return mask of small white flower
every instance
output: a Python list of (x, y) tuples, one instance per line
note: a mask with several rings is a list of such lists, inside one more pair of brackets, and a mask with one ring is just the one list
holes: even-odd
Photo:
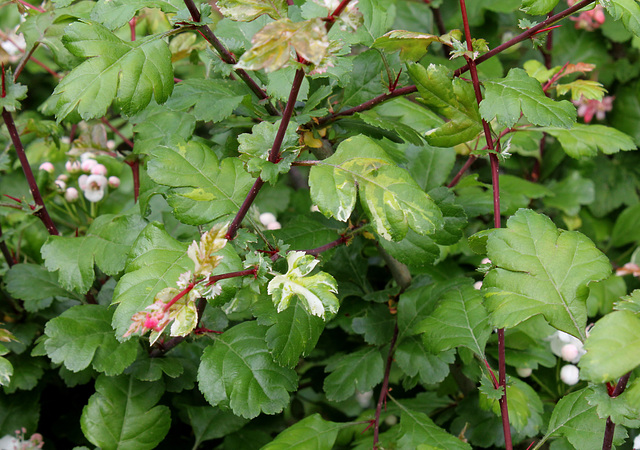
[(562, 381), (566, 384), (571, 386), (577, 384), (579, 380), (579, 368), (572, 364), (568, 364), (563, 366), (560, 373), (560, 377)]
[(78, 199), (79, 195), (79, 194), (78, 190), (73, 187), (68, 187), (65, 192), (64, 197), (67, 202), (74, 202)]
[(316, 205), (312, 205), (310, 209), (311, 212), (320, 212), (319, 207)]
[(270, 223), (266, 226), (268, 230), (277, 230), (282, 228), (281, 225), (278, 221), (273, 221), (275, 222)]
[(84, 191), (86, 189), (88, 176), (89, 175), (81, 175), (78, 180), (78, 184), (80, 188), (80, 189)]
[(522, 378), (525, 378), (529, 377), (532, 373), (532, 369), (530, 368), (521, 367), (516, 369), (517, 374)]
[(482, 281), (478, 281), (473, 284), (474, 289), (480, 290), (482, 287), (483, 283)]
[(54, 183), (56, 185), (57, 189), (59, 192), (63, 192), (65, 191), (67, 187), (65, 182), (61, 180), (57, 179)]
[[(546, 339), (550, 341), (551, 351), (557, 356), (562, 358), (571, 363), (576, 363), (580, 360), (581, 356), (586, 353), (583, 348), (583, 343), (578, 339), (562, 331), (557, 331)], [(576, 347), (577, 355), (570, 360), (564, 358), (563, 349), (568, 343)], [(573, 353), (573, 349), (568, 348), (565, 352), (567, 356)]]
[(115, 141), (113, 140), (107, 140), (106, 145), (107, 149), (112, 150), (115, 148)]
[(268, 225), (277, 221), (276, 217), (273, 213), (267, 212), (260, 214), (259, 219), (260, 221), (263, 225), (268, 227)]
[(81, 171), (81, 163), (78, 161), (67, 161), (65, 164), (65, 169), (70, 173), (76, 173)]
[(640, 434), (637, 436), (636, 436), (633, 442), (633, 450), (640, 450)]
[(481, 264), (491, 264), (491, 260), (488, 258), (484, 258), (483, 260), (482, 258)]
[(107, 180), (104, 176), (100, 175), (90, 175), (86, 180), (84, 191), (84, 195), (86, 199), (93, 203), (98, 202), (104, 197), (105, 189), (107, 185)]
[(81, 162), (81, 170), (86, 173), (90, 173), (92, 169), (96, 164), (97, 166), (98, 162), (92, 159), (87, 159)]
[(19, 448), (20, 443), (18, 439), (15, 437), (10, 435), (6, 435), (0, 439), (0, 450), (13, 450)]
[(107, 168), (103, 165), (98, 163), (98, 164), (93, 165), (90, 170), (91, 174), (106, 176), (107, 174)]
[(110, 176), (108, 179), (108, 183), (111, 188), (118, 188), (120, 185), (120, 180), (118, 177), (114, 176)]
[(373, 391), (367, 391), (362, 393), (358, 392), (356, 394), (356, 399), (358, 403), (361, 408), (367, 408), (371, 405), (371, 401), (373, 397)]
[(53, 173), (55, 169), (55, 168), (52, 163), (48, 162), (44, 162), (39, 166), (39, 170), (41, 170), (49, 173)]

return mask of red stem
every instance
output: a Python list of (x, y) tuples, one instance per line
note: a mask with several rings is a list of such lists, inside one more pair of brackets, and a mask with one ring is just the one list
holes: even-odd
[(329, 243), (314, 249), (304, 250), (305, 254), (316, 256), (321, 253), (325, 251), (329, 250), (338, 246), (344, 244), (348, 241), (348, 237), (343, 234), (341, 237)]
[(197, 283), (193, 281), (190, 284), (179, 293), (170, 301), (166, 304), (163, 308), (165, 312), (169, 310), (171, 306), (172, 306), (178, 301), (190, 292), (194, 288)]
[(38, 12), (43, 13), (45, 12), (45, 10), (36, 6), (32, 5), (24, 0), (17, 0), (20, 4), (30, 9), (32, 9)]
[(452, 188), (456, 185), (457, 185), (459, 181), (463, 175), (477, 159), (477, 156), (473, 155), (470, 155), (466, 162), (448, 185), (447, 188)]
[(384, 377), (376, 409), (374, 424), (373, 450), (377, 450), (379, 438), (379, 425), (383, 402), (386, 403), (387, 393), (388, 395), (389, 378), (395, 346), (399, 331), (397, 321), (397, 315), (392, 337), (387, 358)]
[[(606, 422), (603, 443), (602, 450), (611, 450), (615, 429), (615, 424), (609, 416)], [(631, 372), (629, 372), (621, 377), (618, 382), (614, 390), (610, 395), (610, 397), (614, 398), (622, 394), (626, 388)]]
[(35, 203), (41, 208), (33, 213), (42, 221), (50, 235), (60, 235), (46, 208), (27, 158), (12, 116), (4, 107), (1, 112), (12, 141), (17, 153)]
[(134, 16), (129, 22), (130, 29), (131, 39), (132, 42), (136, 40), (136, 30), (137, 18)]
[(328, 16), (327, 20), (331, 21), (329, 22), (334, 22), (337, 18), (346, 8), (350, 2), (352, 0), (342, 0), (341, 2), (332, 13)]
[(124, 161), (131, 167), (134, 187), (134, 202), (137, 202), (139, 196), (140, 184), (140, 160), (136, 159), (132, 161)]
[(208, 280), (205, 286), (211, 285), (221, 280), (237, 277), (247, 276), (251, 275), (256, 276), (257, 272), (257, 267), (251, 268), (246, 270), (216, 275), (211, 275)]
[(131, 140), (127, 138), (114, 126), (110, 123), (106, 117), (102, 117), (101, 120), (104, 124), (108, 126), (112, 131), (112, 132), (122, 139), (129, 147), (133, 149), (134, 148), (134, 144)]

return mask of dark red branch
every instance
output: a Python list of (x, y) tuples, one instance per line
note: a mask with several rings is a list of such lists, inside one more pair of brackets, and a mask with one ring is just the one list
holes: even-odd
[(452, 188), (456, 185), (457, 185), (459, 181), (463, 175), (477, 159), (477, 156), (473, 155), (470, 155), (466, 162), (448, 185), (447, 187)]
[(311, 255), (316, 256), (321, 253), (325, 251), (329, 250), (343, 244), (347, 243), (349, 239), (344, 233), (341, 237), (329, 243), (314, 249), (304, 250), (305, 253)]
[(252, 275), (255, 277), (257, 273), (257, 267), (253, 267), (242, 271), (233, 272), (224, 274), (215, 275), (211, 275), (208, 280), (205, 286), (211, 285), (221, 280), (232, 278)]
[(112, 131), (112, 132), (122, 139), (129, 147), (133, 149), (134, 148), (134, 144), (131, 140), (126, 137), (114, 126), (110, 123), (106, 117), (102, 117), (101, 120), (104, 124), (108, 126)]
[(2, 115), (12, 141), (17, 153), (31, 192), (36, 205), (41, 207), (33, 213), (42, 221), (50, 235), (60, 235), (46, 208), (35, 179), (27, 158), (12, 116), (10, 112), (3, 108)]
[[(603, 443), (602, 450), (611, 450), (615, 429), (616, 424), (608, 417), (606, 422)], [(622, 394), (626, 388), (631, 372), (629, 372), (621, 377), (612, 393), (611, 392), (610, 397), (614, 398)]]
[(373, 446), (374, 450), (378, 449), (379, 433), (379, 423), (383, 404), (386, 404), (386, 399), (388, 394), (389, 378), (396, 343), (399, 331), (397, 321), (397, 315), (396, 320), (387, 358), (383, 382), (382, 384), (380, 393), (376, 408), (374, 423), (374, 431)]
[[(198, 26), (198, 30), (205, 39), (209, 42), (219, 55), (224, 62), (231, 65), (235, 65), (237, 61), (235, 57), (222, 43), (215, 35), (211, 29), (206, 25)], [(266, 93), (244, 69), (234, 69), (236, 73), (257, 97), (261, 100), (266, 101), (265, 106), (268, 113), (274, 116), (280, 115), (276, 108), (269, 102), (269, 98)], [(198, 22), (202, 19), (199, 11), (193, 0), (183, 0), (188, 9), (194, 21)]]

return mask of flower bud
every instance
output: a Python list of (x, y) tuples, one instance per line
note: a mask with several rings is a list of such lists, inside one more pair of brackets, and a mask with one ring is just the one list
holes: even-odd
[(269, 230), (277, 230), (282, 228), (281, 225), (278, 221), (275, 221), (270, 223), (265, 227)]
[(107, 168), (103, 165), (98, 163), (98, 164), (93, 165), (90, 170), (91, 174), (98, 175), (106, 176), (107, 174)]
[(529, 377), (532, 373), (532, 369), (530, 368), (521, 367), (516, 369), (517, 374), (522, 378), (525, 378)]
[(114, 189), (119, 187), (120, 185), (120, 180), (118, 177), (114, 176), (110, 176), (108, 179), (108, 183), (109, 187), (114, 188)]
[(273, 213), (267, 212), (260, 214), (259, 219), (261, 223), (265, 226), (267, 226), (272, 223), (276, 222), (277, 220), (276, 216)]
[(68, 181), (69, 177), (68, 175), (64, 174), (60, 174), (57, 178), (57, 180), (60, 180), (66, 183)]
[(78, 180), (78, 184), (80, 188), (80, 189), (84, 191), (86, 188), (87, 183), (88, 175), (81, 175)]
[(54, 182), (59, 192), (63, 192), (65, 191), (67, 187), (65, 182), (61, 180), (55, 180), (55, 182)]
[(65, 169), (70, 173), (76, 173), (81, 171), (81, 163), (78, 161), (67, 161), (65, 164)]
[(474, 289), (479, 290), (482, 288), (483, 283), (482, 281), (478, 281), (473, 284)]
[(68, 187), (65, 192), (64, 197), (67, 202), (74, 202), (78, 199), (79, 195), (79, 193), (77, 189), (73, 187)]
[(39, 170), (45, 171), (49, 173), (53, 173), (55, 169), (55, 168), (52, 163), (48, 162), (44, 162), (39, 166)]
[(561, 349), (561, 356), (565, 361), (570, 362), (578, 362), (580, 354), (579, 350), (577, 346), (573, 344), (565, 344)]
[(94, 166), (98, 164), (98, 162), (92, 159), (87, 159), (81, 162), (81, 170), (86, 173), (89, 173)]
[(579, 368), (572, 364), (568, 364), (563, 366), (560, 373), (560, 377), (562, 381), (566, 384), (571, 386), (577, 384), (579, 380)]

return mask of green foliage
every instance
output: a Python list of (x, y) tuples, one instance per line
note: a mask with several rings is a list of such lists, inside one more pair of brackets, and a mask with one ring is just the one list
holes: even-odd
[(318, 449), (332, 448), (342, 425), (332, 422), (323, 420), (319, 414), (313, 414), (290, 427), (281, 433), (271, 442), (262, 448), (267, 450), (286, 449)]
[(588, 158), (598, 155), (598, 150), (605, 154), (614, 154), (621, 150), (635, 150), (636, 147), (631, 138), (625, 134), (613, 128), (600, 125), (592, 125), (576, 124), (568, 130), (560, 128), (552, 128), (548, 127), (539, 129), (557, 138), (564, 151), (570, 156), (577, 159)]
[(157, 36), (133, 42), (125, 42), (100, 24), (87, 22), (74, 22), (66, 28), (64, 40), (65, 47), (75, 56), (88, 59), (69, 73), (55, 89), (51, 100), (56, 102), (56, 117), (60, 122), (76, 110), (84, 120), (102, 117), (113, 102), (124, 113), (130, 115), (137, 113), (146, 107), (153, 96), (158, 103), (166, 101), (173, 89), (173, 71), (169, 62), (170, 52), (166, 43)]
[(9, 69), (3, 78), (4, 88), (3, 96), (0, 99), (0, 108), (9, 112), (13, 112), (19, 109), (20, 105), (20, 101), (27, 97), (27, 86), (24, 86), (19, 83), (14, 82), (11, 71)]
[(234, 20), (241, 21), (251, 21), (264, 14), (268, 15), (275, 20), (286, 16), (287, 4), (285, 0), (277, 0), (266, 2), (255, 0), (221, 0), (218, 6), (222, 14)]
[(91, 13), (91, 19), (100, 23), (110, 30), (116, 30), (129, 22), (140, 9), (147, 8), (158, 8), (165, 12), (174, 13), (178, 10), (171, 2), (160, 0), (99, 0)]
[(365, 392), (371, 389), (382, 380), (384, 370), (382, 357), (378, 349), (374, 347), (364, 348), (349, 354), (336, 357), (326, 367), (326, 371), (331, 373), (324, 379), (324, 391), (329, 399), (335, 401), (342, 401), (347, 399), (353, 395), (357, 389), (358, 392)]

